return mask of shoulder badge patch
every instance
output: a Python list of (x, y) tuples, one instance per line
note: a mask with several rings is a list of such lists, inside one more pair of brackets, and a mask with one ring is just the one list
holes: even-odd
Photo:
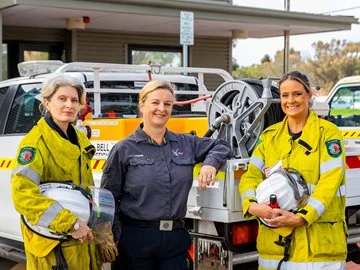
[(338, 157), (342, 154), (342, 150), (340, 140), (336, 139), (334, 139), (326, 142), (326, 146), (328, 153), (331, 157)]
[(17, 160), (19, 164), (24, 165), (31, 163), (34, 159), (36, 152), (36, 148), (30, 147), (24, 147), (20, 149), (20, 154), (19, 152), (18, 158)]
[(262, 143), (262, 140), (260, 139), (259, 138), (256, 144), (256, 146)]

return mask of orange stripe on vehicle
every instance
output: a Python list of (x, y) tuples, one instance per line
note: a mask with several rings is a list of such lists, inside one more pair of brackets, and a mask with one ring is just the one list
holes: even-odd
[(99, 160), (95, 160), (94, 165), (93, 163), (92, 169), (94, 169), (94, 171), (97, 167), (99, 162)]
[(0, 170), (9, 170), (13, 168), (14, 163), (14, 159), (6, 158), (0, 158)]
[(103, 160), (103, 163), (101, 169), (103, 169), (106, 163), (106, 160)]
[(107, 160), (93, 160), (91, 161), (92, 165), (92, 170), (96, 172), (101, 172), (103, 169), (105, 165), (106, 161)]
[(10, 168), (10, 164), (12, 163), (12, 160), (9, 160), (7, 164), (6, 168)]
[(351, 169), (360, 168), (360, 156), (346, 156), (346, 167), (347, 169)]
[(359, 138), (360, 136), (360, 131), (348, 130), (346, 131), (342, 131), (342, 134), (343, 138)]

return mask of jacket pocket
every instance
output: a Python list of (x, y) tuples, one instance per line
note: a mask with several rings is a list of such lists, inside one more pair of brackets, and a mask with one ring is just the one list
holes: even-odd
[(276, 233), (271, 229), (262, 224), (259, 224), (259, 227), (257, 241), (257, 248), (260, 256), (264, 258), (271, 258), (276, 259), (281, 258), (282, 255), (283, 257), (284, 250), (285, 249), (281, 246), (274, 243), (279, 240), (279, 234)]
[(172, 157), (172, 160), (175, 164), (180, 165), (185, 165), (183, 166), (189, 165), (193, 165), (195, 164), (195, 160), (191, 157)]
[(342, 221), (333, 223), (327, 222), (316, 222), (308, 227), (308, 236), (309, 246), (311, 254), (315, 257), (324, 257), (333, 258), (333, 260), (345, 260), (347, 247), (345, 231), (344, 226)]
[(154, 164), (154, 159), (147, 157), (133, 157), (131, 158), (130, 158), (129, 162), (131, 166), (135, 166), (150, 165)]

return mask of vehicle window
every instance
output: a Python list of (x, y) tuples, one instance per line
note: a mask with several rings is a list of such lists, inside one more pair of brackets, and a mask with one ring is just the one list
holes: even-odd
[[(139, 113), (138, 110), (138, 93), (105, 93), (101, 93), (100, 97), (101, 99), (101, 114), (94, 117), (137, 117)], [(146, 83), (145, 81), (100, 81), (100, 88), (113, 89), (122, 89), (126, 92), (126, 90), (136, 90), (140, 91), (141, 89)], [(184, 105), (174, 105), (173, 111), (173, 115), (198, 113), (205, 114), (205, 112), (193, 112), (191, 104), (186, 104)], [(175, 89), (181, 91), (198, 91), (198, 85), (186, 83), (174, 83)], [(176, 94), (176, 101), (185, 101), (197, 98), (199, 95)], [(94, 95), (91, 91), (87, 93), (88, 103), (94, 112)], [(93, 81), (88, 81), (84, 83), (86, 88), (93, 88)]]
[(19, 86), (13, 104), (12, 104), (10, 113), (6, 124), (5, 133), (6, 134), (27, 133), (37, 122), (40, 118), (41, 114), (39, 110), (39, 106), (41, 102), (40, 89), (41, 91), (41, 84), (25, 84)]
[[(136, 117), (138, 114), (138, 94), (128, 93), (101, 93), (101, 115), (95, 117)], [(88, 103), (91, 107), (94, 112), (94, 97), (93, 93), (87, 93)]]
[(0, 109), (2, 105), (7, 91), (8, 89), (8, 87), (2, 87), (4, 88), (0, 88)]
[(360, 86), (352, 86), (350, 87), (343, 87), (339, 89), (332, 99), (330, 103), (330, 118), (336, 125), (345, 127), (346, 126), (360, 126)]

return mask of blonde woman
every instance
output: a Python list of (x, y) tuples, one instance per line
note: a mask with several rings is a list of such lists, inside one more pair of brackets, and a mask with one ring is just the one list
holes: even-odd
[(133, 134), (116, 144), (111, 151), (104, 170), (101, 186), (111, 191), (118, 202), (114, 230), (115, 237), (120, 251), (118, 259), (112, 264), (112, 269), (151, 269), (155, 270), (164, 269), (187, 269), (186, 255), (191, 241), (189, 234), (184, 225), (184, 220), (188, 195), (193, 182), (193, 169), (196, 163), (202, 162), (199, 178), (199, 188), (204, 189), (209, 185), (214, 183), (217, 171), (226, 159), (230, 157), (230, 148), (225, 141), (197, 137), (189, 134), (177, 134), (167, 130), (166, 124), (170, 117), (175, 97), (172, 85), (166, 81), (149, 81), (141, 91), (139, 97), (139, 107), (143, 120), (141, 124)]

